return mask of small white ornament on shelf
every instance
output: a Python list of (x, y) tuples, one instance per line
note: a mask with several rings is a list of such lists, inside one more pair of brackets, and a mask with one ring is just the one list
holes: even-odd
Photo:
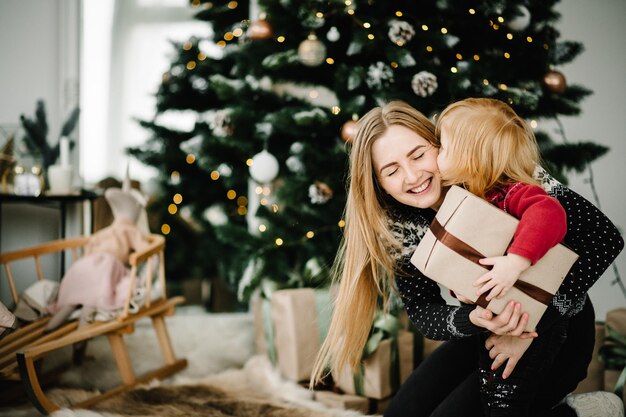
[(252, 157), (252, 164), (249, 169), (251, 177), (259, 184), (265, 184), (270, 182), (278, 176), (279, 166), (277, 159), (270, 153), (266, 150), (264, 150)]
[(60, 156), (58, 165), (50, 165), (47, 172), (49, 185), (49, 193), (56, 194), (68, 194), (72, 192), (73, 169), (70, 163), (70, 143), (69, 138), (62, 136), (59, 141), (59, 148)]

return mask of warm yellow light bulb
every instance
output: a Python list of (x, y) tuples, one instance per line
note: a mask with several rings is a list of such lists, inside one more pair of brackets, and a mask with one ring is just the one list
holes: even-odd
[(277, 42), (282, 43), (285, 41), (285, 37), (281, 35), (282, 36), (278, 36), (277, 38)]
[(338, 222), (338, 226), (341, 228), (345, 227), (345, 223), (346, 224), (344, 220), (343, 219)]
[(173, 197), (173, 202), (176, 204), (181, 204), (183, 200), (183, 198), (181, 194), (180, 193), (176, 193)]
[(260, 232), (265, 232), (267, 230), (267, 226), (263, 224), (260, 224), (258, 228)]
[(192, 70), (196, 68), (196, 64), (195, 61), (189, 61), (186, 65), (186, 67), (188, 70)]
[(306, 237), (310, 239), (314, 237), (314, 235), (315, 235), (313, 231), (309, 231), (306, 233)]
[(210, 173), (210, 177), (212, 180), (216, 180), (219, 179), (220, 175), (218, 171), (215, 170)]
[(188, 164), (192, 164), (194, 163), (196, 159), (195, 155), (192, 154), (188, 154), (186, 157), (186, 161)]
[(333, 58), (328, 57), (327, 59), (326, 57), (326, 62), (331, 65), (335, 63), (333, 62), (335, 62)]
[(176, 213), (178, 209), (176, 205), (174, 204), (170, 204), (168, 207), (168, 211), (170, 214), (174, 214)]
[(283, 243), (283, 239), (279, 238), (278, 237), (275, 241), (275, 243), (278, 247), (279, 246), (283, 245), (284, 241)]
[(235, 199), (237, 194), (236, 191), (231, 189), (227, 191), (227, 197), (229, 200), (233, 200)]
[(163, 235), (167, 235), (169, 234), (171, 230), (169, 225), (167, 224), (163, 224), (161, 227), (161, 231)]

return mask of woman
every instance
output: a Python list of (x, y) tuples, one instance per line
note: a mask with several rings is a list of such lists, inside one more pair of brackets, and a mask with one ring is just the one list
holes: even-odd
[[(484, 415), (480, 402), (476, 356), (478, 336), (486, 331), (493, 333), (486, 343), (494, 362), (494, 369), (506, 364), (504, 372), (511, 373), (519, 360), (518, 373), (523, 367), (523, 354), (533, 341), (529, 338), (520, 338), (528, 318), (518, 303), (512, 303), (497, 317), (478, 306), (463, 304), (456, 306), (446, 304), (436, 283), (423, 276), (408, 261), (445, 196), (436, 161), (439, 143), (432, 122), (404, 102), (392, 102), (383, 107), (373, 109), (361, 119), (352, 145), (350, 167), (350, 183), (345, 213), (346, 225), (335, 268), (339, 283), (332, 322), (314, 371), (314, 378), (320, 377), (327, 362), (334, 369), (357, 365), (367, 338), (379, 296), (386, 302), (390, 290), (395, 287), (399, 291), (411, 319), (423, 335), (431, 339), (450, 340), (418, 368), (395, 396), (385, 415), (438, 416)], [(614, 225), (590, 203), (539, 170), (539, 178), (547, 192), (557, 198), (568, 215), (568, 232), (564, 240), (580, 257), (547, 310), (537, 330), (541, 335), (541, 328), (560, 316), (571, 317), (568, 337), (551, 370), (546, 372), (544, 391), (533, 405), (533, 415), (576, 415), (574, 410), (564, 405), (551, 409), (584, 378), (592, 353), (594, 337), (593, 312), (585, 294), (623, 248), (623, 241)]]

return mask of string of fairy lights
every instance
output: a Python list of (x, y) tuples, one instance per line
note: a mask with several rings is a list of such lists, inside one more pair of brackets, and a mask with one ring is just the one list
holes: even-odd
[[(274, 34), (274, 28), (267, 22), (265, 13), (261, 13), (257, 21), (244, 20), (233, 25), (232, 30), (226, 31), (215, 44), (223, 49), (230, 43), (246, 35), (253, 40), (273, 40), (278, 43), (285, 43), (286, 34)], [(313, 238), (321, 232), (345, 228), (345, 221), (342, 217), (335, 223), (308, 230), (302, 238), (292, 242), (287, 242), (280, 236), (274, 237), (273, 243), (277, 246), (295, 245)], [(366, 32), (366, 37), (370, 42), (376, 39), (375, 28), (371, 22), (361, 19), (357, 14), (355, 5), (352, 0), (345, 0), (345, 13), (351, 17), (355, 24)], [(270, 205), (272, 213), (279, 213), (281, 207), (271, 199), (272, 191), (269, 185), (258, 184), (254, 189), (260, 205), (265, 206)], [(244, 217), (249, 212), (247, 195), (238, 195), (234, 188), (226, 191), (226, 200), (236, 203), (236, 213)], [(493, 19), (489, 19), (485, 22), (498, 34), (502, 33), (509, 42), (521, 37), (506, 29), (505, 20), (501, 15)], [(353, 126), (359, 115), (354, 114), (342, 129), (342, 139), (349, 143), (353, 132)], [(443, 36), (453, 36), (446, 27), (432, 28), (425, 23), (419, 23), (417, 18), (412, 18), (417, 27), (425, 32), (436, 30)], [(183, 196), (177, 192), (168, 206), (168, 213), (174, 215), (179, 211), (178, 207), (182, 204)], [(524, 8), (521, 20), (515, 23), (520, 31), (528, 25), (529, 17), (528, 11)], [(509, 87), (504, 83), (491, 81), (485, 78), (481, 82), (486, 86), (492, 85), (505, 92)], [(316, 64), (332, 65), (337, 64), (336, 57), (326, 56)], [(194, 0), (191, 6), (210, 8), (214, 6), (210, 3), (202, 3), (198, 0)], [(190, 165), (196, 163), (196, 156), (190, 153), (185, 156), (185, 162)], [(221, 175), (217, 169), (210, 172), (211, 181), (220, 181)], [(193, 71), (198, 63), (191, 59), (184, 66), (189, 71)], [(338, 116), (341, 112), (340, 105), (334, 105), (330, 109), (331, 115)], [(165, 236), (171, 232), (169, 223), (162, 223), (161, 231)], [(262, 223), (257, 226), (260, 233), (265, 233), (269, 231), (268, 225)], [(395, 10), (393, 17), (398, 18), (409, 17), (401, 10)], [(182, 50), (189, 51), (194, 47), (189, 40), (182, 45)], [(179, 171), (172, 171), (171, 176), (172, 182), (177, 182), (180, 177)], [(237, 1), (230, 1), (227, 5), (228, 9), (235, 10), (239, 5)], [(432, 44), (426, 44), (422, 47), (429, 53), (436, 52)], [(476, 52), (468, 58), (478, 63), (481, 59), (480, 54)], [(200, 63), (208, 57), (204, 52), (199, 52), (196, 58)], [(311, 89), (307, 95), (314, 100), (319, 94), (317, 90)], [(317, 20), (327, 17), (322, 11), (313, 11)], [(470, 8), (466, 11), (470, 17), (478, 15), (476, 8)], [(530, 44), (537, 44), (531, 36), (525, 36), (522, 40)], [(506, 50), (501, 53), (503, 58), (508, 60), (512, 57), (511, 52)], [(388, 64), (393, 70), (401, 67), (398, 62), (392, 61)], [(254, 162), (252, 156), (245, 160), (246, 167), (252, 167)], [(459, 63), (466, 58), (458, 52), (454, 55)], [(459, 73), (459, 66), (452, 66), (449, 71), (454, 74)], [(539, 123), (535, 120), (529, 120), (531, 128), (536, 129)], [(401, 48), (406, 47), (406, 42), (399, 40), (394, 43)], [(321, 43), (313, 33), (307, 40)], [(547, 50), (551, 47), (546, 42), (539, 46)], [(562, 92), (562, 85), (558, 85), (553, 92)], [(557, 72), (557, 79), (564, 81), (563, 75)], [(513, 105), (513, 100), (509, 97), (509, 103)], [(509, 29), (514, 26), (509, 22)], [(546, 86), (551, 86), (545, 79)], [(324, 55), (326, 50), (322, 45)]]

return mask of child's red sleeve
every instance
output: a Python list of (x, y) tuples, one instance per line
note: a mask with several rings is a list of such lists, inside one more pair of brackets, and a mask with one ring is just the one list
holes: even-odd
[(514, 236), (513, 241), (507, 252), (517, 254), (531, 260), (533, 265), (551, 248), (563, 240), (567, 231), (567, 217), (565, 211), (556, 198), (550, 197), (541, 187), (534, 185), (522, 184), (514, 189), (506, 196), (505, 205), (507, 211), (520, 220)]

